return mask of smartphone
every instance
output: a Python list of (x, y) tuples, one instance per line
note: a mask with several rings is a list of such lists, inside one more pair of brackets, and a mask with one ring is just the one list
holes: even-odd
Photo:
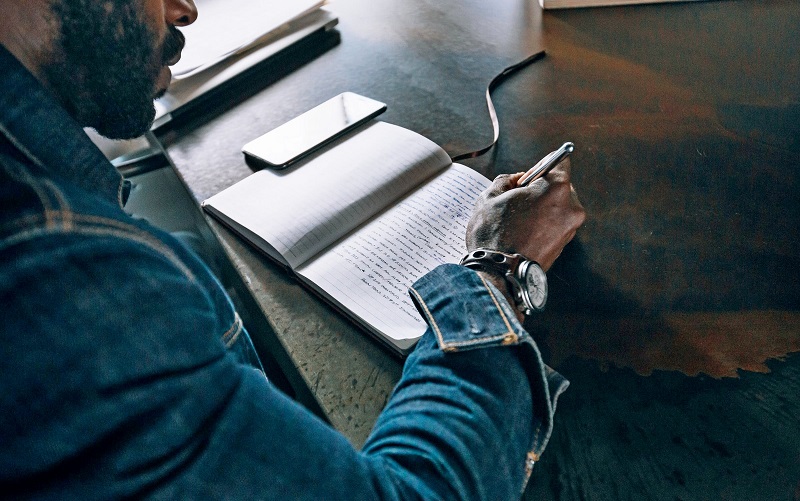
[(283, 169), (332, 141), (386, 111), (386, 104), (351, 92), (345, 92), (321, 104), (246, 144), (242, 149), (247, 163), (257, 168), (266, 167), (277, 169)]

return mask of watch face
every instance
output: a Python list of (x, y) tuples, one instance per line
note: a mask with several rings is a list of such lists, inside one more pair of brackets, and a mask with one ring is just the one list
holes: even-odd
[(531, 304), (535, 309), (539, 310), (543, 308), (547, 298), (547, 282), (545, 272), (536, 263), (530, 262), (525, 271), (525, 285)]

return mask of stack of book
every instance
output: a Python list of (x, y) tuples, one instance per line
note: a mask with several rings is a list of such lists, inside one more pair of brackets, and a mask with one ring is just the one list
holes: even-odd
[[(297, 0), (290, 2), (278, 0), (196, 0), (199, 15), (196, 22), (180, 29), (187, 39), (180, 61), (172, 67), (173, 78), (169, 91), (156, 102), (156, 118), (153, 129), (161, 128), (178, 116), (197, 108), (200, 103), (211, 99), (224, 85), (245, 76), (257, 67), (280, 58), (296, 60), (300, 57), (314, 57), (339, 42), (338, 33), (332, 29), (339, 21), (333, 13), (324, 8), (325, 0)], [(280, 77), (280, 69), (270, 68), (275, 78)], [(303, 54), (287, 57), (287, 53), (299, 50)]]

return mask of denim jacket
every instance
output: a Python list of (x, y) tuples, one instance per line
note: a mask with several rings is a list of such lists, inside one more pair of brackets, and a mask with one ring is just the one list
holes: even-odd
[(3, 317), (0, 347), (0, 497), (100, 499), (134, 497), (181, 499), (517, 499), (549, 437), (557, 396), (568, 383), (544, 365), (534, 342), (522, 327), (501, 295), (470, 269), (446, 264), (423, 276), (410, 291), (430, 327), (407, 361), (400, 381), (362, 450), (355, 450), (344, 437), (271, 386), (254, 364), (248, 338), (228, 296), (204, 264), (174, 238), (124, 214), (125, 189), (121, 178), (54, 98), (0, 45), (0, 309)]

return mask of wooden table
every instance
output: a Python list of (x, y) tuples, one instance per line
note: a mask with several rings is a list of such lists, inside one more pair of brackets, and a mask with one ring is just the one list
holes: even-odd
[[(389, 103), (383, 119), (422, 133), (454, 154), (484, 146), (492, 136), (483, 98), (486, 83), (501, 69), (543, 48), (549, 56), (512, 78), (494, 94), (503, 134), (494, 152), (467, 164), (488, 176), (522, 170), (567, 139), (575, 143), (573, 180), (590, 217), (550, 273), (551, 297), (547, 311), (525, 325), (536, 335), (548, 361), (573, 382), (560, 402), (554, 435), (526, 494), (533, 499), (800, 499), (800, 185), (800, 3), (793, 1), (728, 1), (545, 12), (533, 0), (338, 0), (331, 6), (340, 17), (341, 44), (219, 115), (163, 137), (181, 176), (199, 201), (250, 175), (239, 150), (245, 142), (342, 91), (354, 91)], [(286, 350), (280, 358), (294, 385), (313, 396), (328, 419), (356, 445), (362, 444), (400, 373), (402, 363), (302, 288), (293, 279), (212, 221), (214, 229), (272, 331), (271, 347)]]

